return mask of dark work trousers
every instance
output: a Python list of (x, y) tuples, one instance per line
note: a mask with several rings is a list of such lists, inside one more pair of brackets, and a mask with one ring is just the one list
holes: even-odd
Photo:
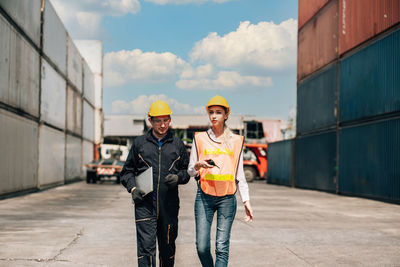
[(174, 266), (175, 254), (175, 242), (178, 232), (178, 210), (171, 215), (165, 212), (160, 212), (158, 219), (154, 213), (153, 205), (146, 205), (146, 203), (135, 205), (135, 214), (137, 238), (137, 245), (138, 267), (156, 267), (156, 238), (158, 242), (159, 252), (160, 267), (170, 267)]

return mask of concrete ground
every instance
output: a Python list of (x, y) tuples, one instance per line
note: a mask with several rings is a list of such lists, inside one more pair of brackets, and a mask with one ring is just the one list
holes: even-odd
[[(252, 205), (254, 209), (255, 219), (252, 223), (243, 222), (244, 210), (242, 205), (238, 205), (238, 210), (232, 231), (229, 266), (400, 266), (400, 205), (358, 198), (346, 197), (321, 192), (297, 189), (266, 184), (264, 180), (249, 184)], [(89, 184), (79, 182), (23, 196), (0, 200), (0, 266), (136, 266), (136, 245), (133, 207), (130, 200), (130, 196), (121, 186), (106, 181), (102, 184)], [(195, 232), (193, 207), (196, 185), (192, 179), (189, 184), (180, 187), (181, 205), (176, 260), (175, 266), (200, 266), (195, 247)], [(215, 224), (213, 234), (215, 238)]]

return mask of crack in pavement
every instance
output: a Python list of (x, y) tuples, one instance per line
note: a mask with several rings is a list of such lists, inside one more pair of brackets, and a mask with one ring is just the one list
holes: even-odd
[(298, 255), (293, 251), (287, 247), (285, 246), (284, 245), (285, 248), (297, 257), (302, 260), (308, 264), (312, 266), (315, 266), (312, 264), (302, 257)]
[(84, 228), (82, 228), (76, 235), (74, 239), (64, 248), (60, 250), (58, 254), (53, 257), (53, 258), (49, 260), (52, 261), (56, 261), (59, 256), (66, 250), (72, 246), (72, 245), (76, 243), (79, 238), (83, 235), (83, 232)]

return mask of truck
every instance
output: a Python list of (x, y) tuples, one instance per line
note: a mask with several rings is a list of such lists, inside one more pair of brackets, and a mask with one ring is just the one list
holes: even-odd
[(253, 182), (257, 178), (266, 179), (267, 169), (267, 144), (253, 143), (245, 143), (243, 150), (243, 161), (245, 177), (247, 182)]
[(100, 149), (100, 159), (92, 161), (86, 164), (86, 183), (97, 183), (97, 181), (105, 180), (106, 179), (110, 180), (114, 178), (116, 183), (120, 184), (120, 179), (119, 175), (124, 165), (128, 152), (127, 146), (101, 144)]

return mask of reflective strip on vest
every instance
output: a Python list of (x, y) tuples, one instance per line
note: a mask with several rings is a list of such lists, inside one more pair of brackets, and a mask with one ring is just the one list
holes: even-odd
[(232, 175), (227, 174), (227, 175), (210, 174), (206, 174), (204, 178), (204, 180), (219, 181), (234, 181), (234, 176)]
[(227, 149), (205, 149), (204, 151), (204, 155), (221, 155), (225, 154), (229, 155), (233, 155), (233, 151), (231, 151)]

